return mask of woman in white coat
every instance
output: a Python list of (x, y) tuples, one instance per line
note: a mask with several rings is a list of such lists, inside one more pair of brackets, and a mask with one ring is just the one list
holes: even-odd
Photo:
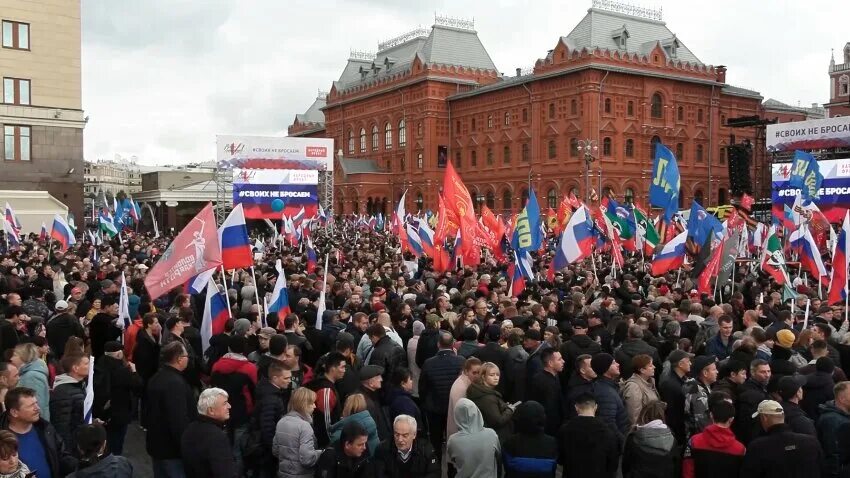
[(272, 453), (279, 459), (278, 478), (312, 478), (314, 474), (314, 468), (323, 450), (316, 448), (314, 431), (312, 425), (312, 414), (315, 408), (316, 393), (309, 389), (302, 387), (295, 390), (290, 400), (288, 413), (281, 418), (277, 424), (273, 442)]

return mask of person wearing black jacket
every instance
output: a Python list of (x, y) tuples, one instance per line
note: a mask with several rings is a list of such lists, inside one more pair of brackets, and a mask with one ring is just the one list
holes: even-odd
[(51, 351), (57, 359), (61, 360), (64, 354), (64, 348), (67, 341), (72, 335), (84, 339), (85, 337), (85, 332), (83, 327), (79, 320), (72, 314), (66, 312), (56, 315), (47, 322), (46, 329), (48, 342)]
[(554, 478), (559, 454), (558, 444), (555, 435), (544, 434), (544, 428), (548, 419), (541, 404), (535, 401), (531, 400), (521, 404), (517, 407), (513, 416), (515, 433), (507, 438), (502, 445), (502, 455), (506, 471), (505, 478)]
[(66, 373), (56, 377), (50, 399), (50, 412), (51, 422), (64, 441), (70, 449), (76, 451), (76, 439), (77, 429), (84, 424), (84, 404), (86, 393), (86, 383), (91, 365), (89, 356), (73, 355), (66, 354), (61, 363)]
[(369, 357), (368, 365), (374, 365), (384, 368), (383, 379), (388, 382), (396, 369), (406, 367), (407, 357), (404, 349), (391, 339), (387, 334), (383, 325), (376, 323), (369, 327), (366, 332), (373, 345), (371, 353)]
[(560, 350), (565, 366), (561, 378), (563, 383), (571, 377), (577, 358), (581, 355), (591, 355), (601, 352), (601, 346), (595, 341), (587, 335), (588, 329), (587, 321), (583, 319), (577, 319), (572, 322), (573, 332), (573, 336), (561, 345)]
[(658, 389), (661, 400), (668, 404), (665, 410), (665, 422), (671, 430), (678, 443), (685, 443), (685, 414), (684, 409), (685, 397), (683, 389), (687, 376), (691, 368), (691, 355), (681, 350), (675, 350), (667, 356), (670, 363), (670, 373), (659, 385)]
[(546, 348), (539, 354), (544, 367), (532, 379), (528, 399), (535, 401), (542, 405), (546, 416), (545, 433), (551, 436), (556, 436), (566, 416), (566, 411), (559, 376), (564, 366), (564, 361), (559, 351), (551, 348)]
[(144, 415), (144, 425), (147, 429), (146, 442), (146, 451), (152, 458), (154, 471), (156, 475), (169, 476), (176, 473), (183, 474), (183, 465), (181, 459), (181, 437), (191, 421), (197, 414), (196, 405), (191, 388), (182, 375), (188, 364), (188, 354), (181, 342), (174, 342), (162, 348), (162, 367), (151, 379), (148, 384), (146, 409)]
[[(0, 429), (8, 430), (14, 433), (18, 439), (20, 459), (26, 463), (26, 456), (31, 453), (44, 453), (49, 470), (33, 469), (35, 463), (27, 463), (31, 471), (41, 476), (46, 476), (49, 471), (50, 476), (59, 478), (67, 475), (77, 468), (78, 461), (67, 447), (61, 437), (52, 425), (40, 417), (35, 390), (23, 387), (18, 387), (8, 391), (4, 399), (5, 410), (0, 417)], [(25, 449), (27, 440), (23, 438), (34, 432), (41, 447), (34, 449)]]
[(783, 399), (780, 403), (785, 413), (785, 422), (790, 427), (793, 432), (817, 437), (815, 428), (814, 421), (806, 415), (799, 405), (804, 393), (802, 388), (806, 381), (804, 377), (798, 376), (786, 376), (779, 379), (777, 394)]
[(375, 468), (375, 477), (380, 478), (438, 478), (442, 475), (439, 462), (430, 443), (427, 439), (417, 439), (417, 431), (418, 423), (415, 418), (408, 415), (398, 415), (393, 422), (393, 438), (382, 441), (376, 450), (374, 458)]
[(618, 470), (620, 452), (619, 439), (605, 422), (595, 416), (597, 405), (595, 398), (589, 393), (583, 393), (575, 398), (575, 410), (576, 416), (565, 423), (559, 430), (559, 462), (563, 467), (562, 478), (583, 478), (587, 477), (606, 478), (613, 478)]
[[(128, 425), (131, 421), (134, 396), (140, 393), (143, 388), (142, 378), (136, 373), (135, 365), (131, 362), (124, 363), (123, 358), (123, 348), (120, 343), (112, 341), (105, 344), (105, 354), (95, 363), (95, 377), (102, 373), (106, 379), (101, 382), (108, 385), (108, 389), (104, 391), (95, 388), (96, 405), (101, 398), (96, 395), (105, 391), (109, 406), (99, 410), (95, 407), (95, 417), (100, 419), (106, 423), (107, 441), (110, 452), (115, 455), (122, 455), (124, 440)], [(98, 380), (96, 378), (94, 387), (97, 387)]]
[[(446, 429), (447, 424), (450, 393), (453, 384), (463, 369), (465, 360), (456, 354), (452, 348), (453, 338), (448, 332), (441, 332), (439, 339), (439, 353), (425, 361), (420, 373), (419, 384), (419, 392), (422, 408), (426, 413), (431, 443), (435, 450), (442, 449), (442, 442)], [(422, 338), (420, 338), (420, 347), (422, 344)]]
[(732, 428), (738, 440), (746, 446), (753, 438), (759, 434), (758, 425), (754, 420), (753, 415), (757, 410), (759, 403), (769, 398), (767, 388), (771, 375), (771, 370), (769, 365), (765, 360), (757, 359), (751, 362), (749, 378), (739, 387), (738, 400), (736, 404), (736, 419), (733, 423)]
[(439, 340), (440, 332), (439, 328), (441, 319), (437, 314), (429, 314), (426, 318), (426, 328), (421, 334), (418, 341), (415, 359), (417, 365), (421, 370), (426, 360), (437, 355), (439, 348), (438, 344)]
[(260, 378), (255, 391), (256, 403), (251, 422), (251, 427), (255, 430), (259, 430), (263, 454), (260, 462), (255, 465), (265, 472), (261, 476), (271, 477), (276, 476), (279, 464), (278, 460), (272, 454), (273, 441), (277, 423), (286, 412), (291, 394), (291, 383), (292, 373), (280, 364), (271, 364), (268, 369), (268, 377)]
[(217, 388), (208, 388), (201, 393), (197, 403), (198, 416), (195, 421), (189, 424), (182, 435), (180, 445), (186, 478), (237, 478), (237, 470), (227, 435), (224, 430), (224, 425), (229, 418), (230, 407), (227, 394), (224, 390)]
[(0, 353), (5, 354), (7, 350), (11, 350), (22, 341), (17, 330), (18, 325), (25, 314), (21, 306), (9, 306), (4, 313), (5, 320), (0, 320)]
[(765, 477), (776, 478), (795, 477), (820, 478), (823, 459), (823, 453), (817, 439), (811, 436), (792, 432), (790, 426), (784, 423), (784, 414), (781, 405), (771, 399), (760, 402), (757, 410), (759, 421), (766, 434), (752, 440), (748, 445), (739, 476), (756, 478)]
[(95, 315), (89, 325), (89, 332), (91, 347), (91, 354), (96, 360), (103, 355), (105, 342), (118, 339), (121, 335), (122, 330), (115, 324), (118, 314), (118, 303), (111, 297), (104, 297), (102, 300), (102, 307), (101, 312)]
[(375, 468), (367, 451), (368, 432), (357, 422), (351, 422), (344, 426), (339, 442), (323, 451), (316, 464), (315, 476), (319, 478), (365, 478), (373, 476), (375, 472)]

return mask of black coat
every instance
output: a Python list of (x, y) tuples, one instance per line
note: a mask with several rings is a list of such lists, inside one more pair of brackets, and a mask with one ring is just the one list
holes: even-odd
[(337, 443), (336, 445), (325, 449), (317, 462), (314, 477), (319, 478), (371, 478), (375, 473), (375, 467), (367, 451), (359, 458), (352, 460), (345, 455), (341, 448), (341, 443)]
[(502, 445), (502, 452), (505, 469), (505, 478), (554, 478), (559, 454), (558, 443), (555, 437), (557, 432), (553, 435), (545, 434), (544, 429), (547, 418), (541, 405), (533, 401), (529, 401), (518, 406), (513, 417), (516, 433), (508, 437)]
[(85, 380), (77, 381), (66, 375), (59, 375), (50, 394), (50, 409), (51, 423), (70, 449), (76, 451), (76, 437), (78, 428), (84, 424), (84, 403), (86, 392), (86, 384)]
[(760, 425), (758, 420), (751, 417), (755, 413), (761, 401), (768, 399), (768, 394), (763, 386), (751, 378), (749, 378), (738, 388), (738, 400), (736, 404), (736, 418), (733, 423), (732, 428), (735, 433), (737, 439), (746, 446), (760, 431)]
[(160, 346), (155, 337), (151, 337), (145, 330), (139, 330), (133, 352), (132, 362), (137, 366), (137, 372), (145, 384), (152, 378), (159, 368), (159, 362)]
[(820, 405), (824, 404), (834, 399), (834, 385), (833, 374), (825, 372), (816, 372), (813, 374), (806, 376), (806, 382), (803, 388), (803, 398), (800, 405), (804, 412), (813, 420), (817, 420), (821, 412)]
[(179, 371), (168, 365), (163, 365), (148, 383), (144, 417), (147, 430), (146, 441), (146, 450), (153, 459), (181, 459), (181, 439), (187, 427), (197, 414), (196, 402), (191, 388)]
[(423, 367), (426, 360), (436, 355), (439, 349), (438, 347), (439, 331), (438, 329), (427, 328), (423, 330), (417, 343), (417, 349), (415, 357), (416, 364), (421, 368)]
[(121, 336), (121, 329), (116, 326), (114, 322), (117, 317), (111, 315), (104, 312), (102, 312), (95, 315), (89, 325), (89, 332), (92, 356), (96, 359), (103, 355), (105, 343), (116, 339)]
[[(454, 382), (460, 374), (463, 368), (465, 360), (450, 350), (442, 350), (424, 362), (420, 375), (418, 391), (425, 411), (441, 415), (447, 415), (448, 411), (450, 390)], [(423, 345), (420, 338), (419, 346)]]
[(0, 319), (0, 353), (5, 354), (6, 351), (12, 349), (20, 343), (19, 334), (12, 323), (5, 319)]
[(615, 358), (620, 365), (621, 378), (626, 381), (632, 374), (632, 360), (636, 355), (643, 354), (649, 355), (652, 359), (657, 368), (661, 366), (657, 350), (642, 339), (627, 339), (614, 354)]
[(685, 396), (683, 390), (685, 380), (681, 378), (672, 370), (669, 375), (658, 385), (658, 390), (661, 400), (667, 404), (665, 411), (665, 422), (671, 430), (678, 443), (684, 443), (685, 437)]
[(558, 435), (559, 439), (559, 463), (563, 465), (563, 478), (613, 478), (616, 474), (619, 462), (620, 451), (618, 439), (605, 422), (595, 417), (578, 416), (571, 419), (561, 427)]
[[(47, 462), (53, 477), (62, 477), (67, 475), (72, 472), (77, 468), (78, 462), (65, 443), (52, 425), (43, 419), (39, 419), (34, 425), (40, 441), (45, 451)], [(0, 429), (9, 430), (9, 417), (7, 411), (0, 414)]]
[(787, 424), (779, 424), (769, 429), (766, 434), (751, 441), (748, 446), (740, 472), (740, 477), (755, 478), (794, 478), (798, 477), (817, 478), (821, 477), (821, 467), (823, 459), (823, 454), (816, 438), (806, 435), (793, 433)]
[(97, 418), (114, 425), (125, 425), (130, 423), (131, 419), (134, 397), (142, 391), (143, 385), (142, 379), (138, 374), (133, 372), (119, 359), (104, 355), (97, 361), (96, 372), (107, 374), (109, 378), (109, 407)]
[(181, 440), (182, 459), (185, 471), (186, 478), (237, 478), (237, 470), (229, 440), (222, 424), (204, 415), (199, 415), (196, 420), (189, 424), (183, 434)]
[(405, 350), (390, 338), (386, 335), (379, 339), (372, 349), (368, 364), (382, 367), (384, 371), (382, 375), (385, 382), (388, 382), (394, 371), (400, 368), (407, 366), (407, 356)]
[(565, 363), (561, 377), (563, 382), (569, 379), (575, 367), (575, 362), (578, 356), (585, 354), (594, 355), (601, 352), (601, 346), (588, 335), (584, 334), (582, 335), (575, 335), (568, 341), (561, 345), (560, 351)]
[(267, 378), (259, 380), (258, 384), (255, 390), (256, 400), (252, 425), (260, 430), (262, 444), (267, 448), (270, 454), (277, 423), (286, 412), (291, 392), (291, 389), (281, 389), (272, 384)]
[(439, 478), (441, 474), (440, 462), (434, 452), (430, 441), (423, 437), (414, 440), (411, 453), (407, 461), (403, 463), (399, 458), (397, 446), (392, 438), (382, 441), (376, 450), (374, 458), (375, 468), (375, 477), (380, 478)]
[(533, 377), (527, 399), (539, 402), (543, 407), (546, 416), (545, 433), (551, 436), (556, 436), (566, 416), (566, 408), (559, 377), (550, 373), (545, 370), (542, 370)]
[(785, 423), (788, 424), (792, 432), (809, 435), (815, 437), (817, 436), (813, 420), (807, 416), (798, 404), (786, 401), (780, 402), (785, 413)]
[(82, 461), (79, 465), (82, 467), (67, 477), (69, 478), (133, 478), (133, 466), (126, 457), (109, 454), (102, 457), (96, 463), (83, 467)]
[(65, 313), (56, 316), (49, 321), (46, 326), (47, 338), (50, 349), (58, 360), (64, 356), (64, 348), (69, 338), (73, 336), (85, 339), (85, 331), (79, 320), (71, 314)]

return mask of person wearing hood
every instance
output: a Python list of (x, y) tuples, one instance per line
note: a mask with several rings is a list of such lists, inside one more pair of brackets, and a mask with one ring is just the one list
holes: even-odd
[(49, 403), (51, 422), (70, 450), (76, 450), (76, 437), (77, 431), (84, 423), (84, 404), (86, 393), (86, 382), (91, 364), (89, 356), (81, 355), (66, 355), (62, 361), (62, 366), (66, 373), (56, 377)]
[(77, 470), (67, 478), (133, 478), (133, 467), (129, 460), (125, 457), (106, 452), (107, 446), (107, 432), (101, 424), (90, 424), (80, 427), (77, 438), (77, 444), (80, 458)]
[(691, 437), (685, 449), (682, 473), (682, 478), (709, 477), (737, 477), (741, 466), (746, 449), (736, 438), (730, 427), (737, 412), (734, 405), (729, 399), (713, 400), (709, 411), (713, 423), (707, 426), (704, 431)]
[(504, 442), (502, 453), (505, 469), (505, 478), (554, 478), (556, 473), (558, 454), (558, 444), (555, 438), (544, 433), (544, 428), (547, 422), (543, 406), (539, 403), (532, 400), (519, 405), (513, 414), (514, 427), (515, 433), (509, 437)]
[(680, 474), (679, 468), (680, 450), (672, 432), (664, 422), (665, 410), (666, 406), (664, 402), (656, 401), (645, 406), (638, 420), (636, 428), (627, 436), (623, 453), (622, 472), (624, 478), (641, 478), (645, 477), (662, 478), (678, 478)]
[(452, 435), (448, 439), (446, 450), (447, 459), (457, 470), (456, 478), (485, 478), (496, 477), (500, 475), (501, 461), (501, 449), (498, 436), (494, 430), (484, 427), (482, 415), (476, 405), (469, 399), (461, 398), (456, 404), (452, 412), (459, 431)]
[(26, 387), (34, 390), (41, 410), (41, 417), (50, 422), (49, 403), (49, 394), (50, 390), (49, 381), (49, 373), (48, 368), (44, 360), (40, 359), (37, 347), (32, 342), (15, 346), (10, 362), (19, 369), (19, 377), (17, 386)]
[(494, 429), (502, 442), (510, 435), (515, 406), (505, 402), (497, 388), (500, 378), (501, 372), (495, 364), (488, 362), (482, 364), (479, 375), (469, 386), (466, 392), (466, 397), (475, 403), (482, 415), (485, 427)]
[(574, 405), (576, 416), (565, 423), (559, 430), (559, 462), (563, 467), (562, 478), (584, 478), (588, 477), (611, 478), (615, 476), (619, 465), (620, 449), (619, 439), (605, 422), (595, 416), (597, 408), (596, 400), (591, 393), (583, 393), (574, 398)]
[(850, 467), (850, 451), (842, 438), (848, 436), (846, 431), (850, 426), (850, 382), (845, 381), (834, 385), (834, 400), (820, 406), (820, 415), (816, 423), (817, 436), (824, 453), (824, 477), (830, 477), (847, 476), (847, 472)]

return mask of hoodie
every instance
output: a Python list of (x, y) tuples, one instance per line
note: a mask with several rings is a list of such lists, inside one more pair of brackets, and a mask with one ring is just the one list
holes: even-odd
[(462, 397), (457, 403), (454, 409), (453, 414), (459, 431), (449, 437), (447, 443), (447, 458), (457, 469), (457, 478), (488, 478), (499, 475), (500, 447), (498, 437), (492, 429), (484, 428), (483, 418), (477, 406), (471, 401)]
[(257, 367), (242, 354), (227, 353), (213, 365), (211, 379), (212, 385), (224, 389), (229, 395), (232, 408), (230, 423), (233, 427), (239, 426), (247, 422), (254, 407), (253, 395), (257, 382)]
[(69, 450), (76, 450), (76, 437), (78, 428), (83, 425), (84, 415), (84, 405), (86, 384), (84, 380), (78, 380), (67, 374), (63, 374), (56, 377), (53, 390), (51, 394), (49, 406), (50, 410), (51, 422)]
[(711, 424), (702, 432), (695, 435), (691, 438), (685, 450), (683, 466), (682, 478), (695, 478), (697, 468), (701, 470), (700, 476), (736, 476), (742, 462), (746, 450), (743, 444), (738, 441), (730, 428)]
[(642, 426), (638, 426), (627, 438), (623, 456), (622, 470), (624, 478), (637, 478), (651, 476), (661, 478), (675, 478), (679, 453), (674, 436), (668, 427), (660, 420), (655, 420)]
[(39, 407), (41, 409), (40, 416), (50, 422), (49, 375), (48, 367), (42, 359), (36, 359), (31, 362), (22, 365), (20, 369), (20, 377), (18, 383), (18, 387), (26, 387), (32, 389), (36, 392), (36, 396)]

